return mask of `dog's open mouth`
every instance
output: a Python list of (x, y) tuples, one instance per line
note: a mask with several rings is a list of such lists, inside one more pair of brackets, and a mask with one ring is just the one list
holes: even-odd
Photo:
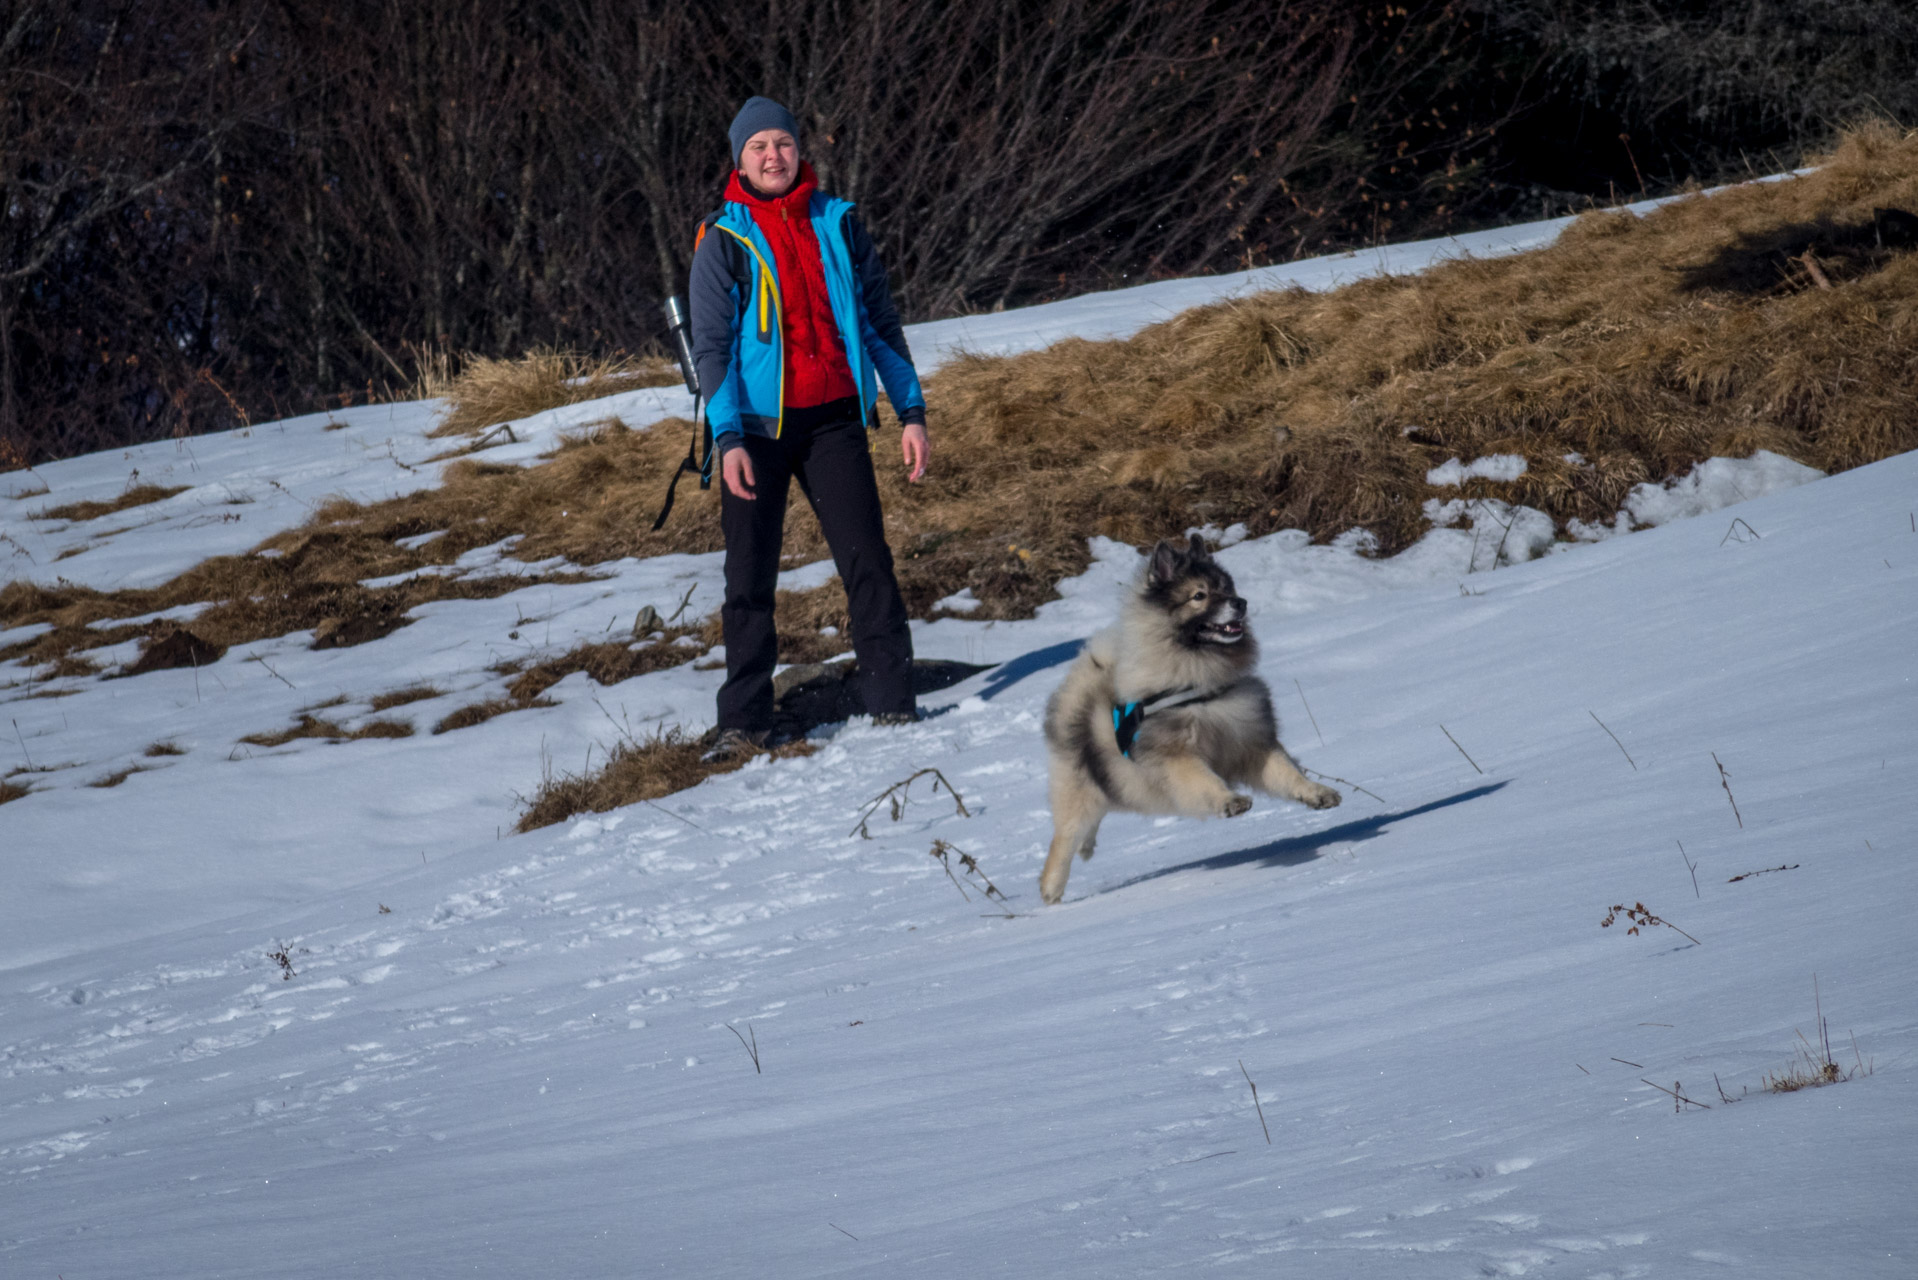
[(1199, 629), (1199, 638), (1212, 643), (1230, 644), (1239, 642), (1244, 637), (1245, 629), (1243, 622), (1226, 621), (1209, 623)]

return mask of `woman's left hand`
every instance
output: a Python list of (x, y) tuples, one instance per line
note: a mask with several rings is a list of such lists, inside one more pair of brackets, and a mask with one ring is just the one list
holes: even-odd
[(926, 427), (918, 422), (904, 426), (901, 443), (904, 463), (908, 469), (908, 482), (917, 483), (923, 478), (929, 457), (930, 449)]

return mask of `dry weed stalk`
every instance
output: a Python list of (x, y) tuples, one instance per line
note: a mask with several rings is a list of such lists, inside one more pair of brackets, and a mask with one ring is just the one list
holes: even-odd
[(1600, 727), (1614, 742), (1625, 756), (1634, 771), (1637, 771), (1635, 762), (1624, 747), (1622, 743), (1603, 721), (1596, 716), (1595, 712), (1588, 709), (1588, 713)]
[(756, 1032), (748, 1022), (748, 1031), (751, 1035), (751, 1041), (730, 1024), (725, 1024), (730, 1031), (739, 1039), (742, 1046), (748, 1052), (755, 1067), (756, 1074), (763, 1074), (759, 1052), (756, 1043)]
[(1682, 1082), (1675, 1081), (1673, 1086), (1669, 1089), (1641, 1077), (1641, 1082), (1671, 1096), (1675, 1099), (1674, 1112), (1678, 1113), (1687, 1105), (1703, 1109), (1711, 1109), (1710, 1105), (1698, 1102), (1689, 1098), (1682, 1093)]
[(1800, 864), (1782, 864), (1776, 867), (1770, 867), (1751, 872), (1742, 873), (1728, 879), (1727, 883), (1736, 883), (1760, 875), (1791, 870), (1799, 868)]
[(1725, 768), (1713, 751), (1711, 755), (1718, 772), (1722, 786), (1734, 811), (1735, 818), (1740, 829), (1742, 829), (1742, 816), (1739, 812), (1737, 805), (1729, 784), (1729, 776)]
[(1481, 775), (1485, 774), (1483, 769), (1478, 766), (1475, 761), (1441, 723), (1439, 727), (1451, 743), (1476, 771)]
[(1258, 1097), (1256, 1084), (1252, 1081), (1241, 1058), (1239, 1062), (1243, 1076), (1247, 1080), (1266, 1141), (1271, 1146), (1271, 1138)]
[(976, 879), (975, 888), (981, 888), (987, 901), (995, 901), (1005, 908), (1005, 915), (1011, 916), (1006, 897), (988, 878), (973, 856), (942, 839), (934, 839), (929, 854), (939, 861), (948, 877), (968, 903), (972, 900), (963, 883), (953, 872), (950, 858), (955, 854), (968, 879)]
[(1673, 929), (1696, 945), (1702, 945), (1699, 940), (1675, 925), (1653, 914), (1643, 903), (1639, 902), (1630, 907), (1618, 903), (1612, 906), (1601, 923), (1602, 928), (1610, 928), (1622, 912), (1632, 924), (1625, 932), (1629, 935), (1638, 935), (1641, 927), (1663, 926)]
[(931, 789), (936, 796), (942, 784), (954, 800), (959, 816), (970, 817), (961, 795), (937, 767), (927, 767), (917, 771), (905, 779), (891, 785), (867, 803), (849, 837), (855, 835), (871, 840), (867, 822), (883, 803), (889, 805), (891, 821), (898, 822), (902, 818), (908, 803), (910, 785), (918, 779), (930, 775), (934, 778)]

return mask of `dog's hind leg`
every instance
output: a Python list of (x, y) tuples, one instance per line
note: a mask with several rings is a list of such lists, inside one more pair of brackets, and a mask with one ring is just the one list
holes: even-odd
[(1247, 811), (1252, 803), (1249, 797), (1235, 792), (1202, 760), (1194, 756), (1179, 755), (1168, 758), (1157, 765), (1163, 788), (1178, 814), (1191, 817), (1236, 817)]
[(1269, 794), (1296, 801), (1316, 809), (1334, 808), (1342, 802), (1342, 796), (1337, 790), (1307, 779), (1282, 747), (1275, 746), (1266, 759), (1255, 785)]
[(1053, 786), (1052, 803), (1054, 832), (1040, 880), (1041, 896), (1046, 903), (1055, 904), (1061, 900), (1075, 854), (1090, 858), (1099, 826), (1108, 809), (1103, 796), (1090, 784), (1072, 785)]

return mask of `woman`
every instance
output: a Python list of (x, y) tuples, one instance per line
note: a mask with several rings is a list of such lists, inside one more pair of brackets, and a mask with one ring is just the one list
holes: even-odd
[(718, 695), (717, 741), (706, 757), (719, 762), (743, 758), (769, 745), (773, 708), (772, 672), (778, 655), (773, 613), (788, 487), (796, 479), (818, 518), (846, 593), (866, 706), (876, 723), (905, 723), (917, 718), (911, 683), (911, 639), (887, 544), (866, 433), (876, 422), (877, 384), (882, 382), (903, 426), (901, 453), (911, 482), (922, 479), (929, 453), (923, 396), (882, 265), (850, 202), (819, 193), (813, 170), (799, 159), (799, 124), (785, 106), (754, 96), (728, 129), (735, 166), (722, 208), (706, 220), (695, 254), (689, 287), (694, 356), (722, 473), (721, 520), (726, 546), (726, 594), (722, 612), (728, 676)]

